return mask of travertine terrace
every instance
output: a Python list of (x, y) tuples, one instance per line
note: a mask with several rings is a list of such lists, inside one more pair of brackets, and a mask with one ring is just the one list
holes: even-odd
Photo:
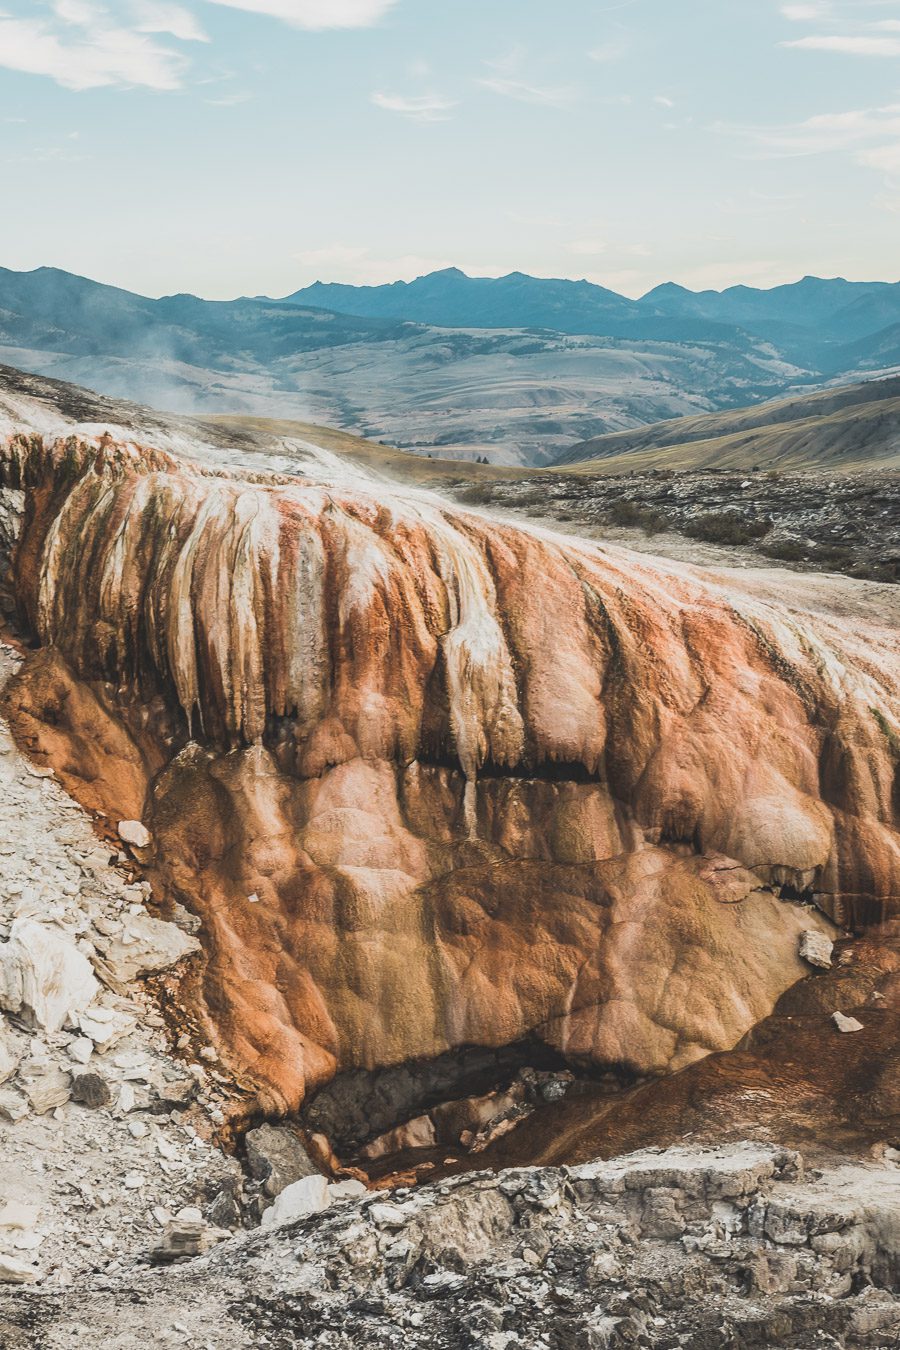
[(205, 1018), (221, 1054), (271, 1111), (289, 1110), (342, 1069), (400, 1064), (466, 1045), (504, 1046), (532, 1037), (575, 1063), (661, 1073), (733, 1045), (805, 971), (796, 953), (802, 930), (874, 922), (898, 910), (900, 842), (897, 832), (900, 660), (890, 631), (792, 611), (697, 579), (685, 568), (464, 512), (427, 493), (360, 482), (216, 471), (179, 456), (97, 434), (12, 435), (0, 455), (0, 472), (21, 622), (39, 643), (7, 699), (13, 722), (49, 755), (75, 794), (115, 816), (143, 818), (154, 839), (145, 859), (166, 892), (203, 918)]

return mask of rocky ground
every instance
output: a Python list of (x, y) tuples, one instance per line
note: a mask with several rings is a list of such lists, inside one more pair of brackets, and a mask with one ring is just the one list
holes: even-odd
[(545, 473), (539, 482), (511, 480), (472, 483), (460, 480), (453, 490), (458, 500), (471, 505), (522, 512), (576, 533), (698, 563), (785, 564), (797, 569), (841, 572), (854, 577), (890, 582), (900, 579), (900, 474), (874, 471), (861, 474), (678, 472), (659, 470), (612, 477), (587, 472)]
[(839, 1346), (885, 1350), (900, 1340), (900, 1169), (890, 1160), (805, 1170), (802, 1157), (788, 1150), (746, 1143), (721, 1148), (653, 1150), (604, 1163), (477, 1174), (390, 1196), (338, 1197), (323, 1210), (226, 1241), (209, 1253), (183, 1265), (116, 1272), (71, 1291), (0, 1298), (0, 1342), (10, 1350), (55, 1350), (75, 1344), (130, 1350), (150, 1344), (223, 1349), (329, 1347), (339, 1350), (401, 1346), (434, 1350), (608, 1350), (628, 1346), (714, 1350), (724, 1347), (782, 1346), (797, 1350)]
[[(183, 1207), (207, 1203), (241, 1179), (240, 1167), (211, 1143), (226, 1095), (213, 1063), (177, 1058), (170, 1050), (163, 1017), (142, 978), (190, 961), (199, 944), (189, 932), (153, 917), (148, 884), (136, 879), (127, 853), (101, 841), (82, 809), (65, 794), (48, 770), (38, 768), (15, 748), (5, 723), (0, 721), (0, 1010), (0, 1238), (0, 1283), (41, 1284), (41, 1288), (60, 1288), (85, 1275), (114, 1271), (160, 1242), (167, 1225)], [(19, 662), (13, 648), (0, 644), (0, 686)]]

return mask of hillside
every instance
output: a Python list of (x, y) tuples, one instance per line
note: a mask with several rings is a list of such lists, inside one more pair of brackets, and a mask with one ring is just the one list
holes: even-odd
[(632, 431), (596, 437), (576, 445), (559, 457), (558, 464), (596, 472), (642, 471), (655, 468), (686, 469), (816, 468), (851, 469), (900, 467), (900, 378), (889, 378), (781, 400), (731, 412), (666, 421)]

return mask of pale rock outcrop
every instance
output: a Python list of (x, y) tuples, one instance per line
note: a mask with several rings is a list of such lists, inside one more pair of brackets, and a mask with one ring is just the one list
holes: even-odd
[(87, 1008), (100, 990), (90, 963), (72, 942), (49, 926), (27, 919), (16, 919), (12, 925), (8, 942), (0, 944), (0, 1006), (7, 1011), (22, 1014), (46, 1031), (55, 1032), (61, 1029), (68, 1017)]
[[(826, 918), (770, 894), (782, 886), (811, 897), (837, 922), (871, 923), (895, 910), (900, 889), (897, 805), (900, 661), (893, 635), (729, 593), (669, 564), (464, 513), (425, 493), (207, 470), (158, 451), (101, 439), (18, 437), (0, 449), (0, 484), (26, 494), (13, 574), (24, 618), (43, 645), (10, 694), (9, 709), (71, 781), (111, 808), (118, 794), (147, 825), (164, 885), (202, 918), (206, 1004), (222, 1053), (260, 1087), (265, 1107), (289, 1109), (337, 1072), (436, 1056), (463, 1044), (499, 1046), (533, 1036), (572, 1059), (657, 1074), (734, 1045), (808, 969), (797, 953), (802, 932), (834, 933)], [(82, 744), (66, 707), (91, 708), (92, 743)]]
[(120, 931), (103, 946), (103, 960), (115, 978), (124, 985), (129, 985), (142, 975), (168, 969), (201, 950), (201, 945), (197, 938), (184, 932), (173, 923), (163, 921), (144, 913), (125, 916)]
[(326, 1176), (313, 1174), (290, 1184), (276, 1196), (273, 1204), (262, 1215), (262, 1227), (278, 1227), (327, 1209), (332, 1202)]
[(4, 1083), (14, 1075), (18, 1066), (21, 1057), (2, 1019), (0, 1019), (0, 1084)]
[[(167, 1335), (177, 1307), (181, 1338), (214, 1342), (230, 1350), (280, 1343), (304, 1350), (338, 1346), (432, 1350), (436, 1346), (482, 1346), (489, 1350), (518, 1350), (538, 1344), (611, 1349), (772, 1345), (814, 1350), (826, 1343), (841, 1350), (883, 1350), (895, 1340), (900, 1319), (897, 1280), (900, 1269), (900, 1169), (889, 1163), (828, 1164), (807, 1171), (798, 1152), (761, 1143), (738, 1142), (715, 1148), (652, 1150), (575, 1167), (523, 1168), (456, 1178), (383, 1197), (363, 1196), (237, 1237), (165, 1275), (128, 1268), (108, 1275), (100, 1288), (72, 1290), (64, 1301), (40, 1305), (41, 1335), (49, 1350), (69, 1345), (73, 1322), (102, 1326), (106, 1342), (120, 1350)], [(10, 1350), (29, 1350), (36, 1310), (17, 1293), (0, 1301)]]

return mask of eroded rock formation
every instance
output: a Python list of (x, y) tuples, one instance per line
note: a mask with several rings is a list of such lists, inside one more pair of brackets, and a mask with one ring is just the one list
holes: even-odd
[(143, 818), (154, 838), (156, 871), (171, 893), (203, 917), (206, 1007), (223, 1053), (256, 1082), (269, 1109), (289, 1109), (341, 1069), (385, 1066), (467, 1045), (501, 1046), (534, 1036), (574, 1060), (660, 1073), (733, 1045), (805, 971), (796, 954), (800, 932), (829, 922), (777, 896), (779, 887), (811, 897), (836, 921), (864, 923), (897, 911), (900, 894), (898, 751), (900, 664), (893, 635), (877, 628), (845, 632), (831, 620), (732, 595), (668, 565), (463, 513), (428, 494), (212, 471), (156, 450), (83, 436), (52, 441), (19, 434), (0, 453), (0, 487), (13, 546), (12, 579), (24, 621), (40, 643), (8, 701), (20, 731), (52, 756), (65, 781), (115, 818)]

